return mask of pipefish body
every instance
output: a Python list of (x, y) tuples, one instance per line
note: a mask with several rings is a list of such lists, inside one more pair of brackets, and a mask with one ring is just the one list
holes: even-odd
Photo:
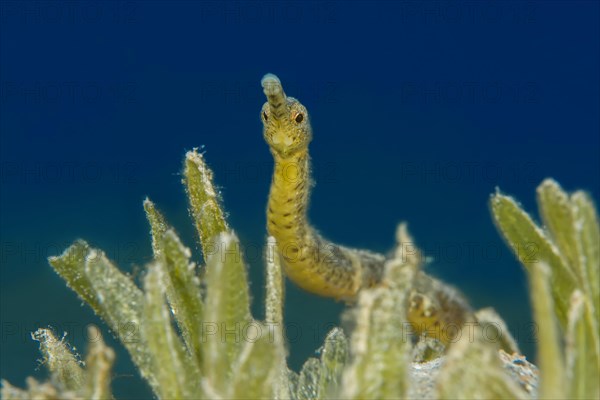
[[(313, 137), (308, 111), (296, 98), (286, 96), (279, 78), (272, 74), (266, 74), (261, 82), (267, 100), (260, 111), (263, 124), (263, 135), (274, 159), (274, 171), (268, 200), (267, 215), (267, 232), (276, 239), (277, 249), (281, 256), (286, 274), (293, 282), (308, 292), (349, 302), (353, 301), (361, 289), (381, 284), (386, 260), (385, 255), (338, 245), (323, 238), (308, 221), (307, 214), (311, 183), (310, 159), (308, 146)], [(408, 315), (409, 321), (417, 332), (422, 333), (437, 327), (437, 333), (450, 324), (460, 326), (473, 317), (470, 307), (455, 290), (419, 271), (415, 278), (415, 288), (410, 297)], [(438, 334), (432, 334), (444, 342), (449, 342)]]

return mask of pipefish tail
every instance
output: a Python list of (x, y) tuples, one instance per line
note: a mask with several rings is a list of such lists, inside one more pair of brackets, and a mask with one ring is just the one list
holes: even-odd
[[(286, 95), (280, 80), (274, 74), (266, 74), (261, 82), (266, 99), (261, 111), (263, 134), (274, 160), (274, 170), (267, 207), (267, 232), (276, 239), (277, 249), (281, 255), (286, 275), (296, 284), (305, 290), (323, 296), (353, 302), (361, 289), (375, 286), (382, 283), (386, 256), (365, 250), (348, 248), (324, 239), (308, 221), (307, 213), (311, 184), (309, 145), (312, 139), (312, 130), (307, 109), (296, 99)], [(415, 277), (415, 291), (411, 298), (408, 316), (412, 323), (430, 326), (437, 326), (453, 322), (460, 325), (467, 319), (471, 311), (454, 290), (419, 271)]]

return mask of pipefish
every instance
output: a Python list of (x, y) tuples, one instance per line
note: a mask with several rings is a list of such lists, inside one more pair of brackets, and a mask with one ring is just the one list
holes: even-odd
[[(361, 289), (373, 287), (382, 283), (386, 259), (384, 255), (365, 250), (351, 248), (336, 244), (322, 237), (308, 221), (307, 214), (311, 184), (309, 145), (313, 136), (308, 111), (297, 99), (287, 96), (279, 79), (274, 74), (266, 74), (261, 82), (266, 99), (261, 111), (263, 134), (274, 160), (274, 170), (269, 194), (267, 212), (267, 232), (276, 239), (277, 249), (281, 256), (286, 274), (298, 286), (311, 293), (353, 303)], [(416, 272), (406, 314), (415, 332), (438, 338), (447, 344), (454, 335), (443, 333), (450, 324), (458, 327), (474, 319), (471, 308), (457, 291), (420, 271)]]

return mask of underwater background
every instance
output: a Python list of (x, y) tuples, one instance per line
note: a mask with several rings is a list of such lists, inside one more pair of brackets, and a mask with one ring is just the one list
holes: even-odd
[[(22, 387), (26, 376), (37, 375), (38, 348), (28, 332), (51, 325), (79, 349), (85, 349), (85, 327), (92, 322), (106, 328), (51, 269), (46, 257), (59, 254), (75, 239), (84, 238), (138, 278), (153, 254), (141, 200), (149, 195), (201, 260), (180, 176), (185, 150), (202, 146), (221, 191), (230, 222), (245, 248), (253, 294), (253, 314), (262, 317), (264, 273), (262, 250), (266, 240), (265, 213), (272, 163), (258, 114), (265, 99), (259, 81), (266, 72), (278, 74), (288, 95), (298, 98), (309, 110), (315, 137), (310, 147), (315, 183), (309, 217), (325, 236), (339, 243), (385, 252), (392, 248), (396, 223), (406, 219), (418, 246), (433, 259), (426, 270), (463, 290), (475, 308), (494, 307), (506, 321), (527, 357), (535, 360), (533, 328), (524, 272), (493, 226), (486, 201), (496, 188), (513, 195), (536, 216), (535, 189), (544, 177), (553, 177), (568, 191), (584, 187), (600, 200), (600, 31), (598, 2), (241, 2), (0, 2), (0, 184), (1, 342), (0, 377)], [(287, 283), (285, 315), (291, 367), (296, 369), (319, 348), (327, 331), (340, 322), (345, 305), (304, 292)], [(108, 334), (107, 342), (118, 350), (114, 391), (119, 398), (150, 395), (122, 346)]]

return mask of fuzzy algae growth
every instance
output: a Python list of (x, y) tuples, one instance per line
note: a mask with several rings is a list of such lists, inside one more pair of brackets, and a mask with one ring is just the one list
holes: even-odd
[[(474, 399), (599, 398), (600, 345), (598, 339), (599, 307), (600, 229), (594, 204), (584, 192), (565, 193), (555, 181), (545, 180), (537, 191), (544, 227), (538, 227), (513, 198), (500, 193), (491, 196), (490, 205), (496, 225), (528, 272), (535, 319), (539, 327), (538, 347), (539, 385), (536, 368), (519, 355), (517, 346), (499, 316), (491, 309), (474, 311), (467, 325), (470, 332), (445, 343), (434, 335), (424, 336), (409, 323), (411, 310), (429, 300), (422, 284), (421, 257), (401, 244), (413, 243), (404, 223), (398, 227), (395, 253), (383, 261), (377, 283), (360, 288), (344, 317), (350, 329), (334, 328), (327, 336), (318, 358), (309, 358), (298, 374), (286, 365), (287, 350), (283, 330), (283, 285), (285, 261), (275, 236), (268, 237), (265, 254), (266, 278), (265, 321), (259, 321), (251, 315), (247, 272), (239, 240), (227, 224), (211, 172), (202, 155), (195, 150), (186, 154), (183, 171), (191, 216), (196, 227), (204, 259), (199, 265), (165, 218), (148, 198), (143, 203), (150, 226), (154, 259), (147, 267), (141, 289), (101, 252), (80, 239), (49, 263), (79, 296), (92, 307), (114, 333), (123, 332), (123, 327), (136, 326), (135, 337), (120, 338), (138, 369), (159, 399), (265, 398), (294, 399), (470, 398)], [(98, 332), (94, 330), (84, 363), (65, 341), (44, 328), (34, 334), (51, 375), (45, 384), (28, 377), (26, 389), (17, 388), (3, 380), (1, 393), (3, 399), (111, 399), (111, 367), (115, 353), (105, 346)], [(224, 329), (261, 331), (255, 340), (237, 340), (238, 335), (222, 335)], [(491, 341), (482, 333), (490, 327), (501, 334), (500, 340)], [(279, 116), (287, 111), (276, 109)]]

